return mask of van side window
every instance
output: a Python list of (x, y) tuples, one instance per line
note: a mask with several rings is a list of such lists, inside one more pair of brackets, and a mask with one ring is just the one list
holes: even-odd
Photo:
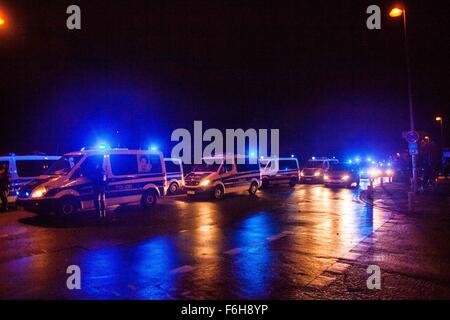
[(136, 160), (136, 154), (111, 154), (110, 157), (111, 168), (112, 174), (116, 176), (125, 175), (133, 175), (138, 173), (138, 164)]
[(151, 165), (152, 167), (152, 173), (160, 173), (162, 172), (161, 159), (159, 155), (157, 154), (150, 154), (149, 156)]
[(261, 170), (260, 169), (259, 165), (257, 163), (253, 164), (249, 163), (241, 164), (238, 163), (237, 166), (237, 171), (240, 172), (257, 171)]
[(84, 160), (80, 166), (80, 171), (83, 177), (89, 177), (95, 174), (96, 174), (96, 169), (97, 165), (99, 165), (103, 166), (103, 155), (97, 155), (93, 156), (89, 156)]
[(179, 173), (181, 171), (180, 166), (180, 164), (171, 160), (167, 160), (166, 162), (165, 160), (166, 172), (169, 173)]
[(19, 177), (33, 177), (38, 176), (44, 173), (49, 167), (49, 166), (55, 162), (54, 160), (16, 160), (16, 165), (17, 173)]
[(294, 160), (279, 160), (279, 170), (293, 170), (298, 169), (298, 166), (296, 161)]
[(162, 172), (161, 159), (159, 155), (153, 154), (139, 154), (141, 155), (137, 155), (139, 167), (138, 168), (139, 174), (152, 173), (160, 173)]

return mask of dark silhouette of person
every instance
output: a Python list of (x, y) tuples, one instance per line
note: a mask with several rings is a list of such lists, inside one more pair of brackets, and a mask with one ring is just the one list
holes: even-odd
[(0, 197), (2, 204), (2, 208), (1, 206), (2, 211), (8, 211), (8, 200), (7, 198), (9, 191), (10, 180), (9, 175), (8, 168), (7, 164), (3, 164), (0, 168)]
[(106, 217), (106, 207), (105, 203), (106, 195), (107, 181), (107, 177), (104, 171), (101, 163), (96, 163), (95, 170), (91, 178), (93, 185), (94, 201), (97, 213), (102, 218)]

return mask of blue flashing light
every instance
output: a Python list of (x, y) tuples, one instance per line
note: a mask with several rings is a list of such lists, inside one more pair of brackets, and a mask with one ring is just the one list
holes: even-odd
[(358, 157), (356, 157), (355, 160), (356, 163), (359, 163), (360, 162), (360, 158)]
[(370, 162), (372, 161), (371, 157), (367, 157), (367, 161)]
[(102, 151), (108, 149), (108, 146), (105, 144), (103, 143), (98, 145), (98, 149)]
[(387, 166), (391, 166), (391, 163), (389, 162), (388, 161)]
[(317, 158), (314, 156), (313, 155), (312, 160), (315, 160)]
[(30, 195), (29, 192), (25, 192), (25, 196), (28, 197)]
[(351, 160), (352, 159), (348, 160), (348, 164), (352, 164), (354, 162)]
[(294, 154), (291, 154), (291, 158), (294, 158)]

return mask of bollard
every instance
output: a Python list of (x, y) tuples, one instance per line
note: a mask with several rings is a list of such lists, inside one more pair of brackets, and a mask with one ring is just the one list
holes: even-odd
[(408, 192), (408, 211), (410, 212), (414, 212), (414, 192)]
[(383, 186), (383, 177), (380, 177), (380, 186)]

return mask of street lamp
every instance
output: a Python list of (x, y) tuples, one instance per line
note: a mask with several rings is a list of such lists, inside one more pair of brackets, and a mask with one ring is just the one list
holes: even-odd
[[(408, 97), (409, 109), (410, 127), (410, 131), (414, 131), (415, 127), (414, 126), (414, 115), (413, 111), (412, 88), (411, 82), (410, 61), (408, 48), (407, 29), (406, 16), (406, 12), (405, 8), (394, 7), (389, 13), (389, 17), (395, 18), (403, 16), (404, 41), (407, 72)], [(412, 191), (414, 194), (417, 190), (417, 180), (416, 159), (416, 155), (411, 153), (412, 171), (413, 180), (412, 183)]]
[(441, 137), (441, 147), (443, 150), (444, 146), (444, 142), (443, 127), (443, 118), (442, 116), (438, 116), (435, 118), (436, 122), (439, 122), (440, 123)]

